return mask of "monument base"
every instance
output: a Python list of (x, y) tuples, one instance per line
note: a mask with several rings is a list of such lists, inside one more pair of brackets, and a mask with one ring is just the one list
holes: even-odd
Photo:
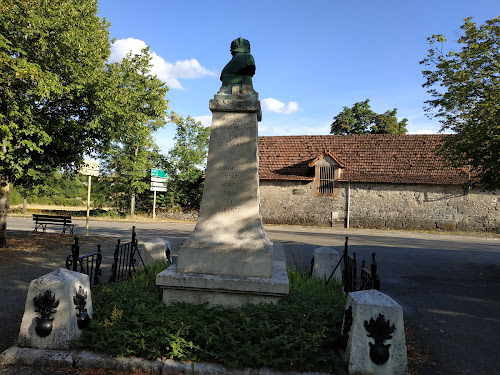
[(175, 301), (197, 304), (207, 303), (211, 306), (221, 305), (231, 307), (238, 307), (246, 304), (275, 303), (289, 292), (289, 285), (283, 248), (281, 244), (275, 244), (273, 253), (272, 270), (272, 278), (266, 278), (186, 273), (178, 272), (177, 265), (173, 265), (157, 275), (156, 283), (163, 291), (163, 302), (168, 305)]

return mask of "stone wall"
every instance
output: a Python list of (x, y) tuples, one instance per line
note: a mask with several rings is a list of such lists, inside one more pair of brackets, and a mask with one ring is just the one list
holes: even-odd
[[(464, 193), (461, 186), (449, 186), (389, 184), (350, 183), (350, 212), (349, 219), (350, 227), (437, 230), (489, 231), (500, 228), (500, 195), (484, 192), (474, 189)], [(328, 226), (333, 225), (344, 225), (346, 219), (347, 183), (339, 183), (338, 195), (334, 197), (314, 197), (314, 182), (280, 181), (270, 181), (260, 180), (261, 209), (264, 223), (316, 225)]]

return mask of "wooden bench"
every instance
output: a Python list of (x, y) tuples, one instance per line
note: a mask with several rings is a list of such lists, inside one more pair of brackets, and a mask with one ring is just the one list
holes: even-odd
[(33, 219), (35, 222), (35, 228), (33, 232), (38, 232), (38, 228), (42, 228), (44, 233), (45, 232), (47, 224), (56, 225), (60, 225), (64, 227), (61, 234), (65, 234), (67, 229), (69, 229), (71, 235), (73, 231), (75, 224), (71, 224), (71, 216), (46, 215), (38, 214), (33, 214)]

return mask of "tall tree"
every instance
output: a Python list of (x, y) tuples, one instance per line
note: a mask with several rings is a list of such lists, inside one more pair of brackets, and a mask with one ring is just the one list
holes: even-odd
[(360, 134), (367, 133), (376, 114), (371, 108), (369, 104), (369, 98), (364, 101), (355, 103), (351, 108), (344, 106), (342, 111), (336, 116), (335, 116), (331, 125), (331, 134)]
[(369, 103), (369, 98), (364, 101), (355, 103), (351, 108), (345, 106), (341, 112), (333, 118), (333, 122), (331, 125), (331, 133), (339, 135), (354, 134), (406, 134), (406, 127), (407, 119), (405, 118), (400, 121), (397, 120), (397, 109), (389, 110), (382, 114), (378, 114), (372, 110)]
[(35, 179), (46, 172), (45, 166), (52, 168), (70, 167), (83, 158), (84, 153), (93, 152), (108, 142), (113, 129), (101, 126), (98, 115), (99, 93), (102, 88), (103, 69), (110, 50), (107, 20), (97, 17), (97, 0), (5, 0), (0, 3), (0, 137), (1, 141), (0, 156), (1, 195), (0, 200), (0, 246), (5, 245), (8, 193), (9, 182), (14, 182), (24, 176)]
[(408, 119), (404, 118), (400, 121), (397, 120), (397, 109), (394, 108), (393, 110), (388, 110), (382, 114), (378, 114), (373, 118), (373, 122), (370, 131), (371, 134), (406, 134), (407, 131), (406, 126)]
[(189, 116), (185, 119), (173, 113), (170, 120), (177, 125), (174, 147), (169, 152), (166, 163), (168, 172), (170, 177), (169, 184), (169, 190), (166, 196), (174, 203), (186, 208), (198, 209), (200, 207), (203, 190), (203, 175), (207, 157), (210, 134), (210, 128), (204, 126)]
[(115, 186), (121, 185), (121, 190), (130, 196), (130, 210), (132, 218), (135, 213), (135, 202), (136, 194), (141, 193), (148, 188), (148, 182), (145, 178), (158, 157), (159, 150), (154, 141), (153, 133), (165, 125), (168, 105), (165, 95), (168, 89), (166, 84), (150, 73), (150, 62), (151, 58), (148, 47), (139, 54), (134, 55), (130, 53), (120, 62), (109, 64), (107, 68), (107, 74), (110, 89), (113, 95), (107, 97), (106, 107), (113, 108), (108, 117), (100, 120), (117, 128), (110, 150), (104, 157), (105, 161), (104, 166), (115, 178)]
[(428, 39), (431, 47), (426, 58), (419, 62), (428, 68), (422, 72), (426, 80), (423, 87), (427, 88), (433, 99), (426, 101), (426, 110), (430, 116), (440, 119), (442, 130), (450, 130), (457, 134), (446, 138), (441, 151), (454, 166), (470, 165), (472, 169), (470, 184), (478, 184), (488, 190), (500, 189), (500, 18), (496, 17), (477, 27), (470, 17), (465, 19), (465, 23), (461, 26), (462, 34), (458, 40), (459, 49), (454, 49), (447, 52), (443, 50), (446, 39), (443, 35), (433, 35)]

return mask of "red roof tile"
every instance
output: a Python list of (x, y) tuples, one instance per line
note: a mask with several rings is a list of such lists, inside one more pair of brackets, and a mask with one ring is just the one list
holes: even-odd
[(435, 153), (435, 149), (440, 145), (441, 141), (446, 135), (378, 135), (365, 134), (361, 135), (336, 135), (259, 137), (259, 171), (260, 179), (267, 180), (314, 180), (314, 167), (309, 166), (327, 153), (331, 154), (344, 167), (339, 181), (385, 183), (407, 183), (457, 185), (465, 183), (468, 178), (468, 167), (456, 168), (446, 165), (443, 159)]

